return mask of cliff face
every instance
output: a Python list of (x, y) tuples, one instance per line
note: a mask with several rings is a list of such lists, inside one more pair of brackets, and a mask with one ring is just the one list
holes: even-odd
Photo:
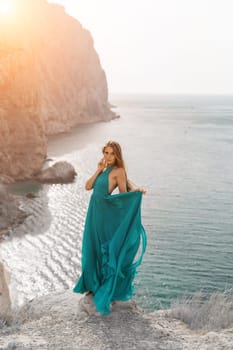
[(11, 176), (17, 179), (27, 178), (39, 171), (46, 156), (46, 135), (66, 131), (77, 124), (111, 119), (114, 115), (110, 110), (108, 104), (108, 95), (106, 78), (93, 44), (90, 33), (81, 26), (79, 22), (65, 13), (63, 7), (48, 3), (44, 0), (14, 0), (12, 8), (14, 12), (0, 21), (0, 172)]
[(19, 50), (14, 49), (10, 50), (0, 53), (0, 149), (0, 173), (9, 175), (16, 179), (21, 179), (29, 177), (35, 173), (42, 166), (46, 153), (46, 140), (44, 128), (40, 113), (40, 107), (36, 85), (34, 67), (31, 52), (23, 49)]
[(41, 103), (43, 119), (45, 121), (46, 133), (51, 134), (66, 130), (77, 124), (103, 120), (110, 120), (113, 115), (108, 106), (108, 99), (107, 84), (105, 74), (101, 67), (99, 59), (93, 45), (93, 41), (89, 32), (83, 28), (78, 21), (65, 14), (63, 8), (57, 5), (47, 5), (47, 19), (42, 18), (43, 24), (40, 30), (41, 39), (40, 42), (41, 47), (38, 51), (38, 60), (37, 71), (40, 83)]

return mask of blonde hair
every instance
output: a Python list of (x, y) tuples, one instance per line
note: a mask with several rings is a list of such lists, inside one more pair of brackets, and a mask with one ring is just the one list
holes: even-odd
[(109, 147), (111, 147), (113, 150), (116, 161), (116, 166), (125, 170), (125, 174), (126, 172), (125, 164), (123, 159), (121, 147), (119, 143), (114, 141), (110, 140), (103, 146), (102, 151), (104, 153), (106, 148)]

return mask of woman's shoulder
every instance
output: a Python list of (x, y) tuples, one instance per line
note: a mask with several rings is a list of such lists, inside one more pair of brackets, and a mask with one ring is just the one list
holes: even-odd
[(116, 176), (125, 176), (126, 174), (125, 169), (122, 167), (114, 167), (113, 170)]

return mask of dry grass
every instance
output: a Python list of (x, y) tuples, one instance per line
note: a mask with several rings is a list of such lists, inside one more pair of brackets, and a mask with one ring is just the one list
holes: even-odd
[(222, 292), (216, 292), (207, 297), (201, 291), (196, 293), (191, 297), (184, 296), (182, 299), (177, 301), (173, 303), (170, 310), (169, 315), (175, 318), (179, 319), (188, 324), (191, 329), (219, 330), (233, 326), (233, 289), (229, 289)]

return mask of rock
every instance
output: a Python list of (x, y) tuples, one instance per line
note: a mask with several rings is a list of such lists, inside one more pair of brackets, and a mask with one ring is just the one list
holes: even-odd
[(34, 193), (30, 192), (26, 194), (26, 197), (30, 199), (32, 199), (36, 198), (36, 195)]
[(18, 204), (16, 200), (10, 195), (8, 193), (5, 186), (1, 185), (0, 186), (0, 229), (4, 229), (8, 227), (17, 217), (18, 208)]
[(41, 182), (46, 183), (66, 183), (73, 182), (77, 174), (73, 166), (67, 162), (65, 161), (61, 161), (56, 163), (52, 166), (42, 171), (41, 172), (41, 173), (35, 178)]
[(17, 225), (23, 222), (23, 221), (27, 215), (26, 213), (19, 208), (19, 202), (17, 198), (7, 192), (7, 190), (5, 186), (0, 184), (0, 239), (4, 233), (5, 234), (6, 234), (9, 227)]
[(9, 278), (5, 267), (3, 263), (0, 259), (0, 325), (5, 323), (9, 323), (11, 320), (12, 316), (11, 303), (8, 286), (8, 278)]
[[(46, 155), (47, 141), (43, 124), (40, 113), (40, 103), (38, 98), (39, 90), (34, 69), (35, 61), (34, 63), (32, 50), (23, 48), (16, 50), (12, 48), (11, 52), (7, 54), (0, 52), (0, 136), (0, 168), (2, 173), (19, 180), (29, 178), (40, 169), (43, 164)], [(1, 46), (1, 38), (0, 40), (0, 48)]]
[(0, 184), (4, 184), (6, 185), (11, 184), (15, 182), (13, 178), (9, 176), (2, 174), (0, 174)]
[(47, 135), (68, 131), (74, 126), (83, 123), (111, 120), (114, 116), (108, 104), (108, 93), (106, 77), (97, 54), (94, 48), (93, 40), (89, 32), (83, 28), (77, 20), (66, 14), (62, 6), (49, 3), (44, 0), (31, 1), (25, 0), (14, 0), (14, 5), (16, 16), (12, 18), (10, 23), (0, 20), (0, 172), (19, 180), (32, 178), (40, 170), (46, 158), (47, 146)]

